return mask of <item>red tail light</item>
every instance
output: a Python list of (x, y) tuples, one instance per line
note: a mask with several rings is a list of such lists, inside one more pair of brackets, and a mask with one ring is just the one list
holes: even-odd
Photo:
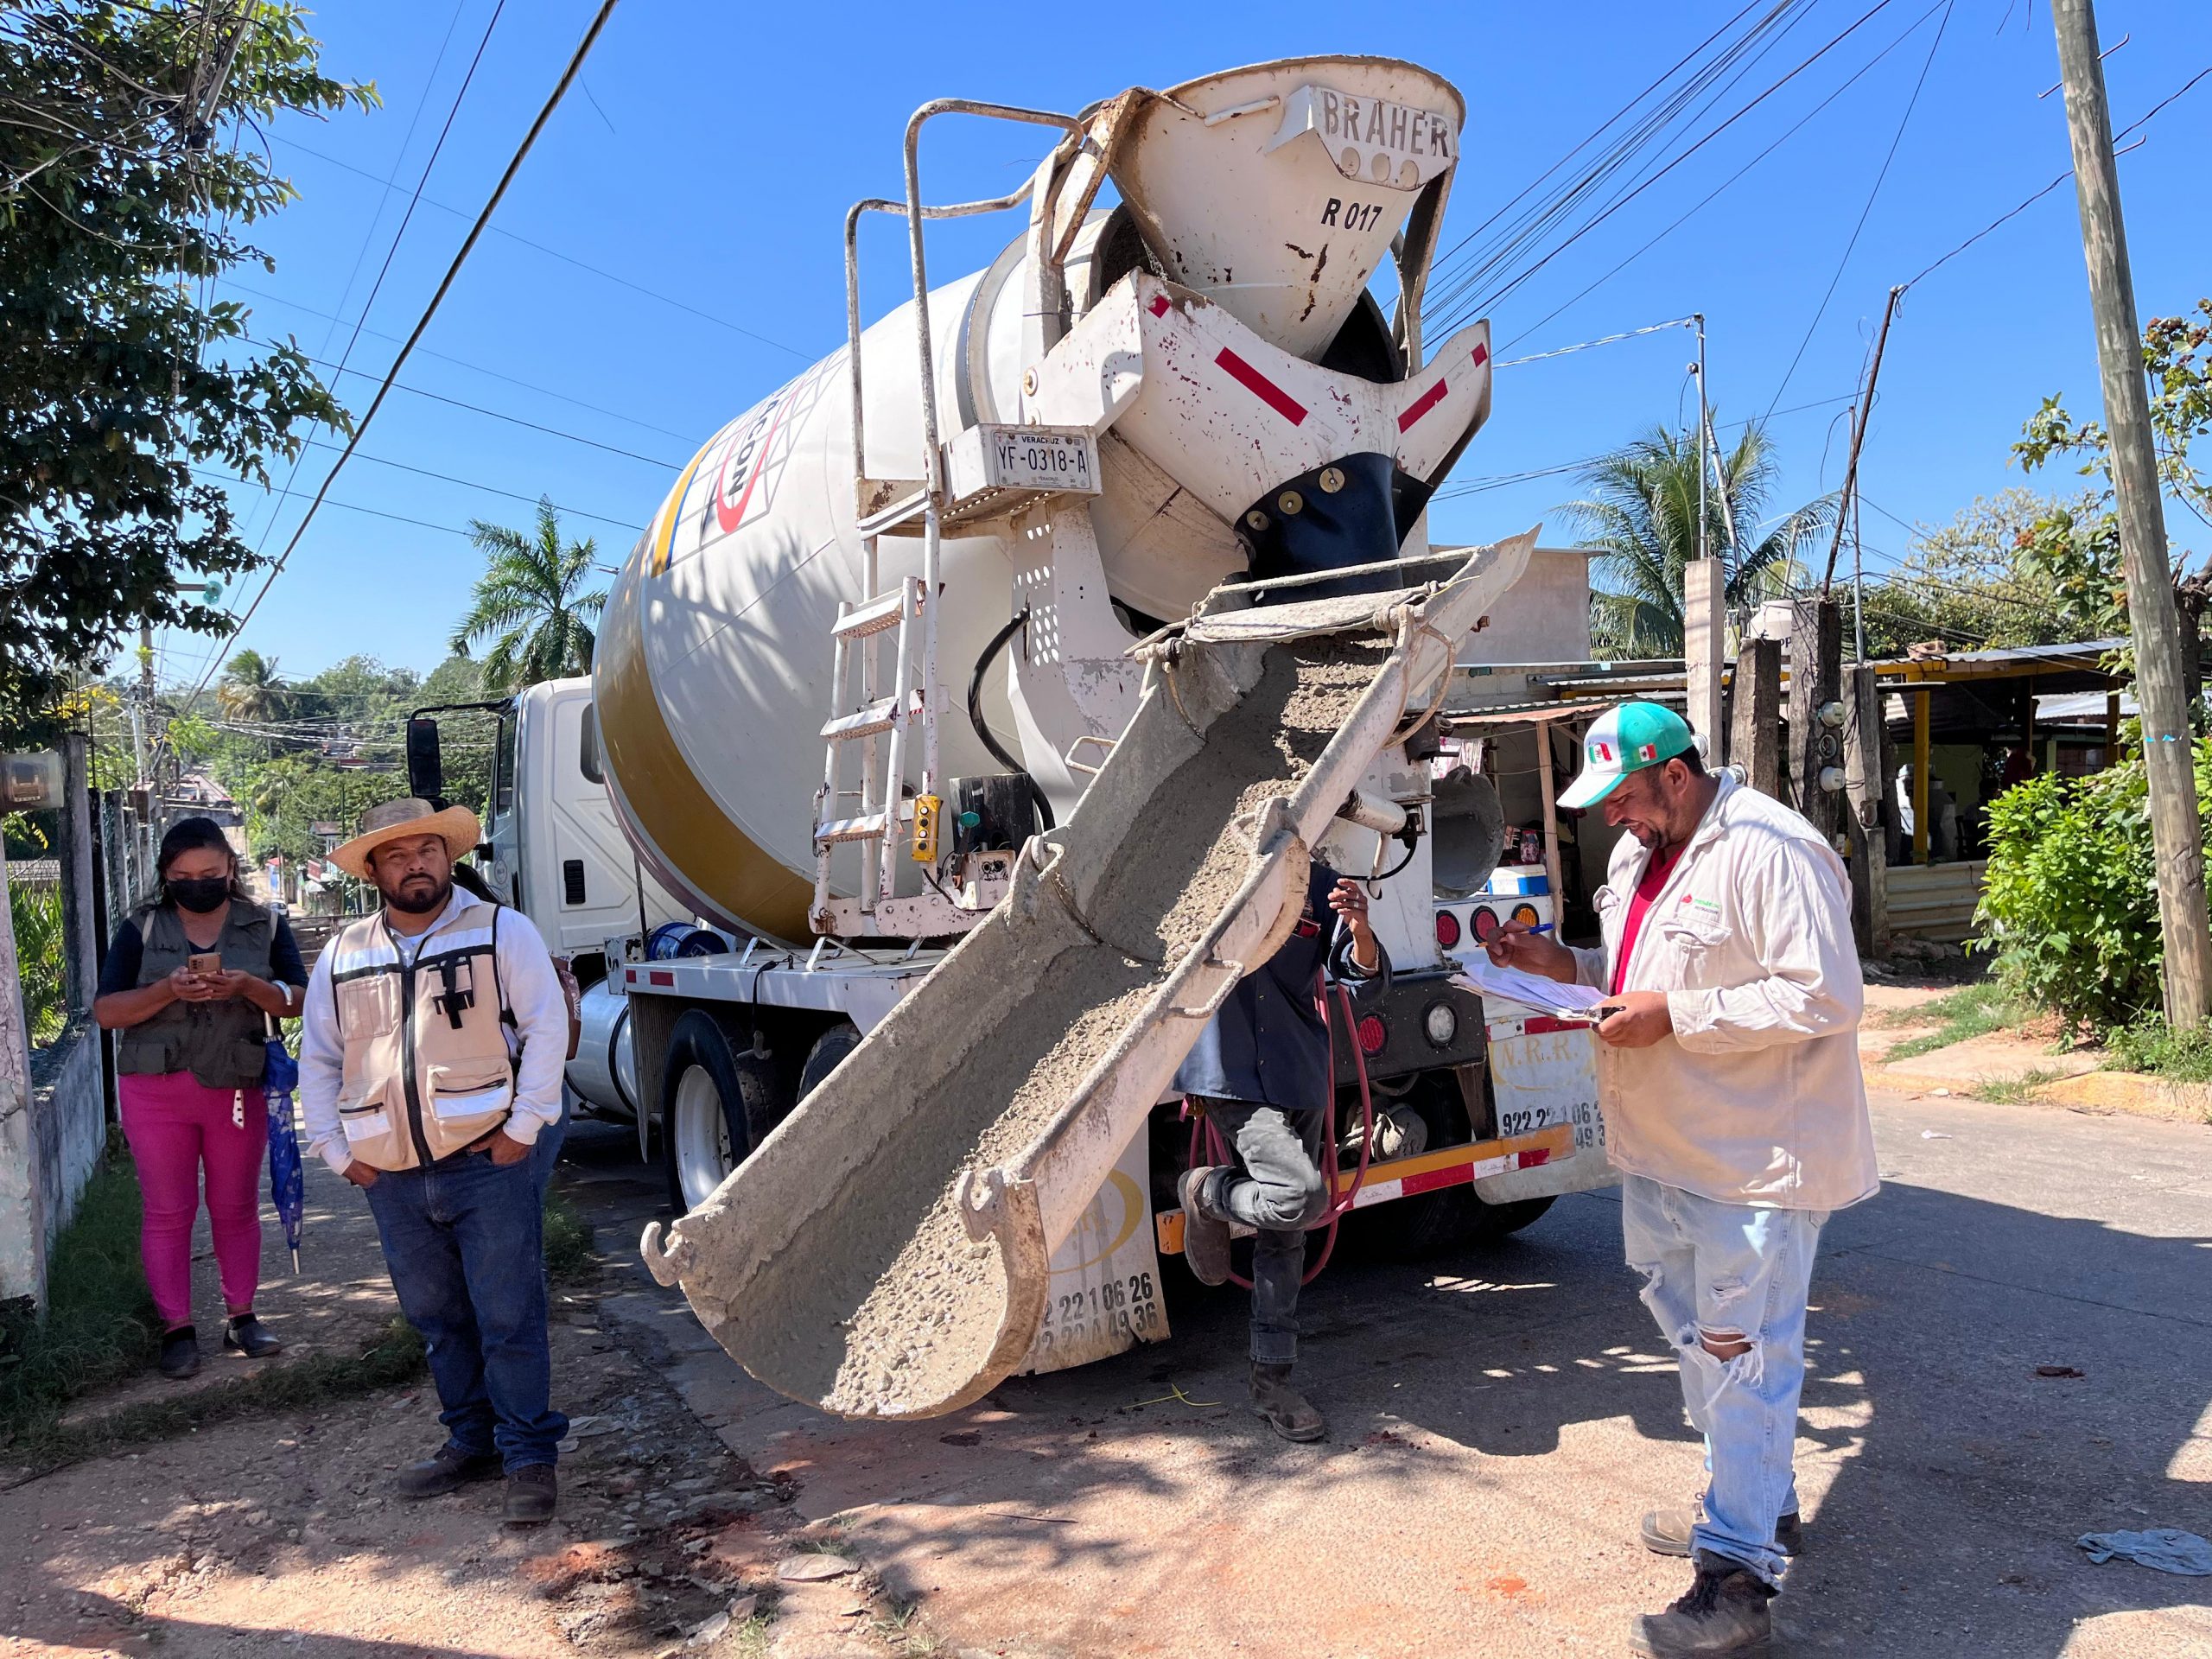
[(1357, 1027), (1357, 1038), (1362, 1050), (1369, 1055), (1379, 1053), (1386, 1044), (1388, 1033), (1384, 1022), (1376, 1015), (1370, 1014), (1361, 1017)]
[(1459, 944), (1462, 936), (1461, 925), (1456, 915), (1448, 910), (1440, 910), (1436, 912), (1435, 925), (1437, 942), (1441, 949), (1451, 950)]

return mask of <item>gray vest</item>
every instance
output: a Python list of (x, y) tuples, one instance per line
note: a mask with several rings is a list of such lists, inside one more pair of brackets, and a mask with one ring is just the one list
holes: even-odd
[[(118, 1066), (125, 1074), (164, 1074), (189, 1071), (204, 1087), (228, 1090), (261, 1086), (266, 1064), (264, 1011), (241, 998), (196, 1003), (174, 1001), (150, 1018), (118, 1033)], [(224, 969), (243, 971), (264, 979), (270, 977), (274, 926), (270, 912), (258, 906), (233, 899), (217, 945)], [(144, 944), (137, 983), (143, 988), (181, 967), (198, 948), (188, 942), (176, 906), (166, 902), (134, 912)]]

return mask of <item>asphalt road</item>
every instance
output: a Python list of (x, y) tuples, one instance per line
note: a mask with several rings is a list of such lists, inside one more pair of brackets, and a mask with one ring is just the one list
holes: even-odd
[[(1620, 1653), (1627, 1617), (1679, 1594), (1689, 1573), (1633, 1543), (1639, 1512), (1694, 1490), (1700, 1452), (1682, 1419), (1673, 1367), (1621, 1262), (1614, 1195), (1578, 1194), (1504, 1246), (1413, 1267), (1347, 1260), (1310, 1287), (1301, 1380), (1332, 1419), (1325, 1444), (1288, 1447), (1242, 1409), (1243, 1306), (1233, 1293), (1171, 1301), (1172, 1340), (1076, 1371), (1010, 1381), (977, 1408), (924, 1425), (844, 1424), (775, 1397), (745, 1376), (634, 1262), (639, 1224), (659, 1212), (659, 1178), (634, 1163), (634, 1140), (587, 1127), (572, 1140), (570, 1187), (627, 1267), (603, 1310), (738, 1453), (797, 1477), (809, 1516), (842, 1516), (858, 1549), (950, 1652), (1019, 1656)], [(2212, 1534), (2212, 1128), (1949, 1099), (1877, 1097), (1884, 1192), (1830, 1223), (1816, 1274), (1798, 1467), (1810, 1539), (1776, 1611), (1783, 1653), (1868, 1656), (2212, 1655), (2212, 1581), (2085, 1560), (2081, 1533), (2166, 1526)]]

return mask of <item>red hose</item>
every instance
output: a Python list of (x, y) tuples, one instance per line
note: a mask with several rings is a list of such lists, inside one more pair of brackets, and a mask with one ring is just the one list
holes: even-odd
[[(1327, 1211), (1306, 1227), (1308, 1231), (1326, 1225), (1327, 1234), (1320, 1255), (1303, 1274), (1301, 1287), (1319, 1276), (1332, 1257), (1340, 1217), (1351, 1208), (1369, 1169), (1373, 1141), (1373, 1114), (1369, 1077), (1348, 994), (1342, 986), (1330, 987), (1324, 972), (1317, 976), (1316, 1005), (1329, 1041), (1329, 1089), (1319, 1170), (1332, 1198)], [(1337, 1020), (1331, 1018), (1330, 993), (1333, 989), (1341, 1014), (1342, 1023), (1350, 1042), (1360, 1091), (1363, 1119), (1359, 1160), (1353, 1183), (1340, 1197), (1334, 1193), (1338, 1166), (1335, 1082)], [(1227, 1165), (1234, 1162), (1231, 1151), (1211, 1118), (1193, 1109), (1186, 1099), (1184, 1110), (1193, 1119), (1185, 1166), (1199, 1166), (1201, 1135), (1205, 1136), (1207, 1165)], [(1231, 1270), (1230, 1281), (1249, 1290), (1252, 1281)]]

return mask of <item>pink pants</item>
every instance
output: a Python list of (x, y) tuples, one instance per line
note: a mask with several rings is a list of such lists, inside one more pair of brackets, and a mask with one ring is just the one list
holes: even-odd
[(224, 1300), (232, 1315), (251, 1311), (257, 1284), (261, 1249), (260, 1172), (267, 1145), (266, 1102), (260, 1088), (244, 1090), (241, 1122), (234, 1122), (238, 1091), (206, 1088), (188, 1071), (157, 1075), (126, 1074), (118, 1078), (122, 1123), (137, 1169), (143, 1202), (141, 1255), (151, 1295), (167, 1329), (191, 1323), (191, 1240), (200, 1200), (200, 1166), (205, 1163), (207, 1210)]

